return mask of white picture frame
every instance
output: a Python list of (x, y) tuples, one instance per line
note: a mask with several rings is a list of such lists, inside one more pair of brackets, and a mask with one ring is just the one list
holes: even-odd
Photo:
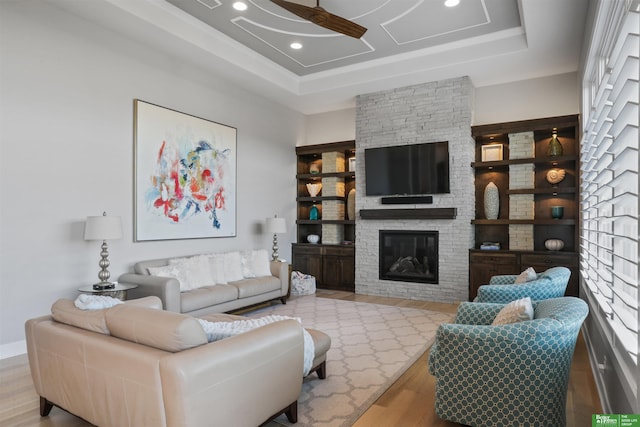
[(350, 172), (354, 172), (356, 169), (356, 157), (350, 157), (348, 160), (348, 171)]
[(141, 241), (227, 237), (236, 237), (236, 182), (237, 132), (236, 128), (135, 99), (134, 107), (134, 241)]
[(489, 144), (481, 146), (481, 154), (482, 162), (499, 161), (503, 160), (503, 144)]

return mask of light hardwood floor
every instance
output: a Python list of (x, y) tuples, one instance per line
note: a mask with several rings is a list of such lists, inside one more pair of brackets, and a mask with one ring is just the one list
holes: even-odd
[[(362, 416), (353, 427), (447, 427), (460, 425), (438, 419), (434, 411), (434, 401), (435, 387), (434, 379), (427, 371), (428, 351), (380, 397)], [(39, 401), (32, 384), (26, 356), (22, 355), (0, 361), (0, 427), (86, 427), (90, 424), (54, 406), (49, 417), (39, 417)], [(580, 336), (573, 359), (567, 402), (567, 427), (580, 427), (591, 425), (591, 414), (602, 413), (584, 342)], [(318, 290), (317, 296), (321, 297), (425, 309), (449, 313), (454, 313), (457, 305), (360, 295), (345, 292)]]

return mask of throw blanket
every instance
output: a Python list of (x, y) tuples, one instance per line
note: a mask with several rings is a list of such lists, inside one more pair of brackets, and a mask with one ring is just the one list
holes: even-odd
[(113, 307), (113, 306), (124, 303), (120, 300), (109, 296), (84, 294), (80, 294), (74, 302), (74, 304), (78, 309), (87, 310), (95, 310)]
[[(217, 341), (272, 323), (284, 320), (291, 319), (295, 320), (301, 323), (301, 319), (291, 317), (275, 315), (270, 315), (259, 318), (226, 322), (212, 322), (201, 319), (198, 320), (207, 334), (207, 338), (209, 342)], [(303, 328), (304, 342), (304, 362), (303, 375), (306, 376), (311, 370), (315, 352), (313, 340), (307, 330)]]

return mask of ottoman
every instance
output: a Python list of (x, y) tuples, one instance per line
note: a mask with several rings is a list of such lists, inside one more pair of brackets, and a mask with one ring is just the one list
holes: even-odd
[[(329, 336), (323, 332), (315, 329), (305, 328), (310, 335), (314, 343), (314, 358), (309, 375), (316, 371), (318, 376), (321, 380), (326, 378), (326, 354), (331, 345), (331, 340)], [(248, 318), (243, 316), (221, 313), (216, 313), (199, 317), (204, 320), (214, 322), (228, 322), (240, 320), (247, 320)]]

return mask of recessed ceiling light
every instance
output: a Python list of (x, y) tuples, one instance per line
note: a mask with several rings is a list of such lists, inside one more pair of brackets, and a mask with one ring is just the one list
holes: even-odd
[(233, 7), (234, 9), (239, 11), (243, 11), (247, 9), (247, 5), (245, 2), (241, 1), (237, 1), (233, 3)]
[(294, 42), (290, 44), (290, 46), (291, 48), (297, 50), (302, 48), (302, 44), (298, 42)]
[(460, 2), (460, 0), (446, 0), (444, 4), (448, 7), (453, 7), (457, 6)]

